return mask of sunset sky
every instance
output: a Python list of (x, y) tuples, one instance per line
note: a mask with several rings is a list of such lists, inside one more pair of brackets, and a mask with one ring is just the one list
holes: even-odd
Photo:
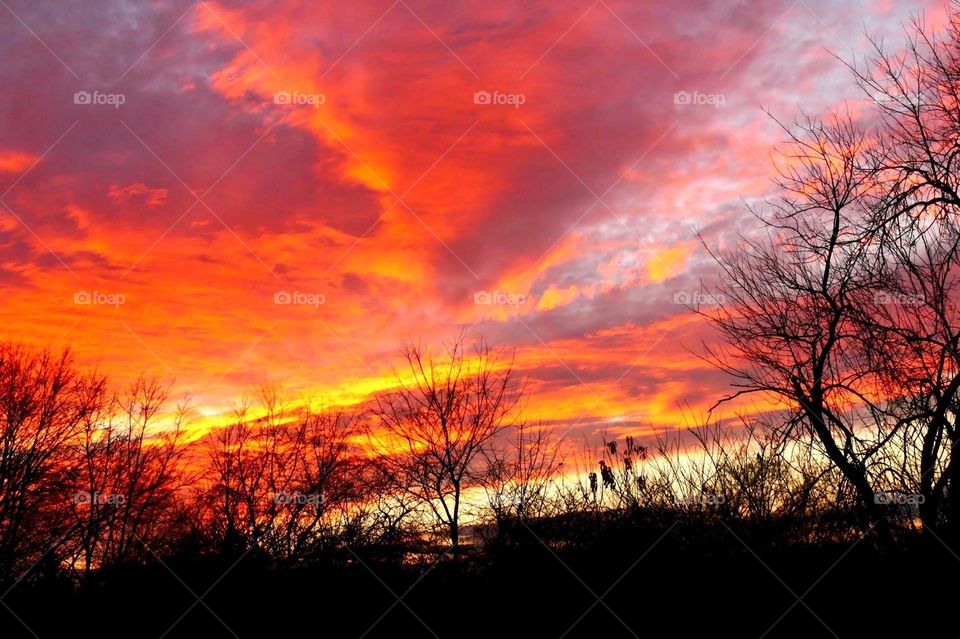
[(902, 24), (918, 11), (939, 25), (945, 3), (916, 0), (638, 2), (617, 0), (452, 2), (439, 0), (249, 1), (0, 0), (0, 274), (4, 290), (0, 337), (39, 346), (72, 347), (79, 361), (125, 383), (144, 370), (175, 381), (175, 396), (190, 394), (203, 415), (216, 416), (265, 379), (334, 404), (353, 404), (391, 383), (403, 339), (436, 343), (461, 331), (517, 351), (517, 368), (528, 379), (530, 413), (575, 434), (676, 426), (683, 410), (704, 410), (724, 393), (730, 381), (695, 356), (710, 335), (684, 305), (715, 272), (694, 234), (719, 247), (755, 227), (743, 204), (772, 194), (772, 148), (784, 137), (762, 108), (789, 122), (802, 109), (817, 115), (857, 94), (840, 60), (867, 53), (866, 31), (900, 43)]

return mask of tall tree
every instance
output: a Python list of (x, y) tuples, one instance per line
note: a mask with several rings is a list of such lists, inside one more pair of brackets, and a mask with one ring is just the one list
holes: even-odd
[[(877, 184), (872, 205), (871, 237), (883, 257), (890, 291), (869, 314), (867, 325), (874, 338), (877, 367), (884, 372), (892, 399), (896, 400), (897, 422), (912, 433), (903, 439), (914, 461), (915, 488), (925, 499), (920, 511), (925, 526), (937, 526), (944, 495), (949, 495), (949, 519), (960, 524), (960, 436), (956, 422), (960, 400), (960, 318), (957, 293), (960, 276), (960, 179), (957, 169), (960, 145), (960, 4), (953, 2), (946, 31), (934, 34), (918, 19), (909, 27), (906, 50), (889, 53), (879, 40), (874, 41), (874, 53), (861, 65), (850, 65), (856, 79), (873, 108), (878, 124), (865, 164), (872, 171)], [(903, 473), (903, 468), (892, 468), (891, 473)]]
[(18, 573), (43, 556), (62, 557), (64, 546), (73, 527), (67, 512), (72, 492), (68, 473), (72, 460), (70, 448), (81, 435), (86, 419), (105, 403), (106, 383), (102, 377), (78, 372), (69, 353), (34, 352), (20, 345), (2, 344), (0, 348), (0, 582), (18, 577)]
[(208, 452), (210, 463), (201, 499), (210, 506), (203, 518), (219, 543), (232, 551), (242, 551), (255, 545), (278, 559), (292, 560), (304, 558), (353, 525), (352, 518), (361, 512), (365, 494), (365, 460), (351, 444), (351, 438), (359, 434), (355, 416), (340, 412), (287, 406), (277, 389), (268, 386), (260, 390), (256, 411), (247, 406), (239, 410), (234, 421), (211, 435)]
[(736, 249), (712, 252), (721, 272), (715, 298), (720, 302), (715, 308), (700, 310), (725, 338), (725, 348), (708, 350), (711, 359), (733, 375), (739, 390), (722, 401), (747, 393), (767, 393), (779, 401), (795, 415), (784, 422), (783, 437), (811, 436), (854, 488), (871, 525), (887, 537), (886, 518), (876, 499), (869, 466), (887, 438), (881, 396), (877, 394), (876, 372), (870, 367), (864, 346), (861, 319), (864, 302), (884, 288), (876, 266), (878, 257), (868, 234), (875, 174), (863, 165), (868, 138), (847, 115), (837, 115), (827, 122), (806, 118), (798, 122), (778, 180), (782, 195), (761, 211), (752, 211), (767, 233), (759, 239), (740, 236)]
[(169, 400), (168, 388), (155, 378), (140, 377), (124, 392), (103, 403), (85, 419), (78, 460), (72, 473), (77, 477), (72, 509), (81, 550), (79, 557), (83, 570), (144, 556), (149, 551), (146, 545), (159, 547), (169, 539), (170, 526), (175, 524), (180, 507), (178, 493), (184, 482), (182, 459), (185, 451), (182, 429), (189, 412), (186, 406), (177, 406), (170, 415), (163, 415)]
[(408, 343), (402, 350), (408, 369), (397, 376), (397, 387), (376, 397), (372, 410), (371, 440), (378, 455), (378, 462), (399, 489), (415, 497), (447, 532), (451, 545), (459, 548), (464, 491), (472, 487), (481, 487), (490, 471), (485, 458), (494, 438), (505, 429), (518, 422), (516, 410), (522, 391), (514, 378), (512, 357), (506, 357), (481, 340), (472, 350), (466, 348), (462, 335), (452, 341), (439, 356), (419, 344)]

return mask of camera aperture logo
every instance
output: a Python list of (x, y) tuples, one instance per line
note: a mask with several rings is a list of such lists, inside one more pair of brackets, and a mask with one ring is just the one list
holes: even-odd
[(79, 305), (99, 305), (119, 307), (121, 305), (125, 304), (125, 295), (118, 293), (112, 293), (97, 291), (90, 292), (86, 291), (79, 291), (73, 294), (73, 303)]
[(74, 93), (73, 100), (74, 104), (79, 105), (108, 106), (112, 106), (118, 110), (126, 101), (125, 95), (121, 93), (103, 93), (99, 91), (90, 92), (81, 90)]
[(325, 303), (325, 295), (318, 293), (308, 293), (296, 291), (291, 292), (285, 291), (278, 291), (273, 295), (274, 304), (281, 305), (312, 306), (316, 308)]
[(679, 91), (674, 94), (674, 104), (681, 106), (712, 106), (719, 109), (726, 101), (725, 95), (720, 93), (712, 94), (701, 93), (698, 91), (691, 92), (685, 91)]
[(526, 102), (526, 98), (524, 94), (518, 93), (502, 93), (498, 91), (491, 92), (485, 91), (477, 91), (473, 97), (474, 104), (481, 105), (508, 106), (512, 106), (517, 109)]
[(324, 94), (316, 93), (310, 93), (279, 91), (274, 94), (274, 104), (289, 106), (310, 106), (317, 108), (326, 103), (326, 98)]

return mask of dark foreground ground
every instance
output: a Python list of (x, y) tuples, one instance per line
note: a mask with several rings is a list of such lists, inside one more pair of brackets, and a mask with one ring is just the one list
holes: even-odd
[(562, 542), (548, 528), (516, 535), (515, 543), (454, 558), (424, 557), (421, 563), (398, 561), (396, 556), (350, 548), (305, 568), (276, 567), (253, 552), (239, 557), (165, 557), (163, 563), (111, 571), (80, 588), (65, 578), (44, 577), (41, 569), (15, 586), (0, 601), (0, 637), (277, 637), (287, 635), (329, 637), (657, 637), (958, 637), (960, 558), (938, 541), (915, 540), (894, 551), (879, 552), (871, 541), (852, 538), (817, 545), (786, 543), (779, 536), (716, 520), (709, 523), (649, 521), (584, 536), (565, 534)]

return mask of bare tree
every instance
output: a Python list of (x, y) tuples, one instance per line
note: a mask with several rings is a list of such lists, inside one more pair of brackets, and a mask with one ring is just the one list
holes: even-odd
[(178, 406), (168, 415), (162, 414), (169, 401), (168, 389), (155, 378), (139, 377), (126, 392), (103, 403), (85, 418), (79, 459), (72, 473), (77, 477), (72, 507), (81, 553), (77, 556), (85, 573), (95, 567), (145, 556), (153, 545), (159, 549), (170, 537), (170, 526), (175, 523), (180, 507), (178, 496), (184, 482), (184, 469), (181, 463), (184, 452), (183, 427), (190, 412), (185, 405)]
[(544, 516), (550, 512), (551, 490), (555, 488), (554, 483), (563, 464), (560, 448), (547, 427), (540, 425), (535, 428), (523, 422), (516, 425), (505, 443), (491, 445), (486, 453), (488, 465), (488, 475), (484, 487), (500, 540), (504, 541), (512, 527), (518, 523), (525, 523)]
[(371, 411), (375, 421), (371, 423), (370, 440), (380, 465), (398, 488), (407, 492), (429, 511), (446, 531), (452, 547), (459, 548), (464, 491), (472, 487), (481, 487), (489, 471), (484, 456), (499, 433), (518, 421), (515, 412), (521, 392), (514, 378), (512, 357), (506, 358), (482, 341), (468, 353), (461, 335), (448, 345), (439, 357), (419, 344), (409, 344), (402, 350), (408, 366), (404, 374), (397, 374), (397, 388), (376, 397)]
[(348, 413), (286, 406), (278, 390), (268, 386), (259, 392), (259, 416), (254, 416), (252, 407), (245, 406), (238, 410), (232, 423), (219, 429), (213, 434), (208, 454), (210, 461), (209, 475), (201, 499), (210, 505), (207, 521), (224, 547), (236, 550), (256, 545), (277, 558), (288, 560), (302, 559), (348, 531), (363, 514), (366, 495), (365, 459), (350, 442), (359, 434), (357, 420)]
[(3, 344), (0, 348), (0, 490), (0, 580), (9, 579), (44, 555), (60, 558), (73, 524), (67, 515), (70, 495), (68, 470), (71, 462), (70, 447), (82, 433), (85, 420), (103, 404), (106, 391), (105, 379), (96, 375), (83, 375), (76, 370), (69, 352), (55, 355), (48, 351), (37, 353), (19, 345)]
[(936, 527), (944, 494), (950, 495), (950, 519), (960, 522), (960, 433), (955, 422), (960, 402), (960, 318), (957, 307), (958, 270), (960, 266), (960, 180), (956, 169), (960, 153), (960, 5), (952, 3), (949, 25), (943, 34), (934, 34), (918, 19), (908, 29), (906, 51), (888, 52), (880, 40), (874, 40), (874, 53), (861, 65), (850, 65), (856, 79), (873, 106), (879, 125), (866, 159), (877, 183), (870, 233), (884, 259), (889, 291), (867, 317), (869, 329), (875, 337), (875, 362), (884, 375), (891, 397), (896, 400), (897, 422), (908, 432), (899, 440), (905, 452), (886, 466), (890, 485), (916, 491), (925, 498), (920, 511), (925, 527)]
[(826, 123), (806, 118), (793, 138), (788, 167), (779, 183), (785, 195), (761, 218), (771, 236), (767, 242), (744, 242), (736, 252), (716, 255), (725, 276), (719, 292), (727, 302), (719, 311), (706, 313), (726, 336), (740, 364), (713, 357), (740, 379), (745, 392), (768, 391), (797, 409), (824, 452), (856, 489), (874, 524), (881, 524), (883, 509), (869, 503), (877, 489), (916, 492), (924, 498), (920, 513), (925, 527), (936, 527), (944, 496), (949, 494), (951, 519), (960, 519), (960, 463), (956, 461), (960, 438), (955, 418), (960, 408), (960, 318), (956, 304), (960, 270), (960, 199), (956, 167), (960, 152), (960, 21), (955, 3), (946, 33), (932, 35), (919, 19), (909, 28), (906, 52), (890, 53), (875, 39), (873, 55), (862, 65), (849, 66), (873, 108), (874, 126), (868, 134), (845, 116)]
[(711, 252), (721, 269), (716, 308), (700, 311), (725, 336), (725, 349), (707, 348), (709, 358), (733, 376), (738, 390), (720, 402), (748, 393), (767, 393), (791, 410), (799, 418), (786, 420), (781, 434), (786, 438), (809, 435), (854, 488), (870, 522), (885, 539), (888, 535), (884, 512), (876, 502), (870, 464), (889, 436), (882, 394), (878, 393), (877, 375), (866, 353), (862, 320), (864, 304), (885, 286), (877, 265), (879, 257), (869, 234), (876, 174), (863, 162), (869, 138), (846, 116), (835, 116), (828, 123), (808, 118), (798, 123), (799, 133), (791, 133), (791, 147), (778, 183), (783, 193), (778, 201), (769, 202), (765, 213), (752, 211), (768, 233), (762, 240), (741, 237), (735, 250)]

